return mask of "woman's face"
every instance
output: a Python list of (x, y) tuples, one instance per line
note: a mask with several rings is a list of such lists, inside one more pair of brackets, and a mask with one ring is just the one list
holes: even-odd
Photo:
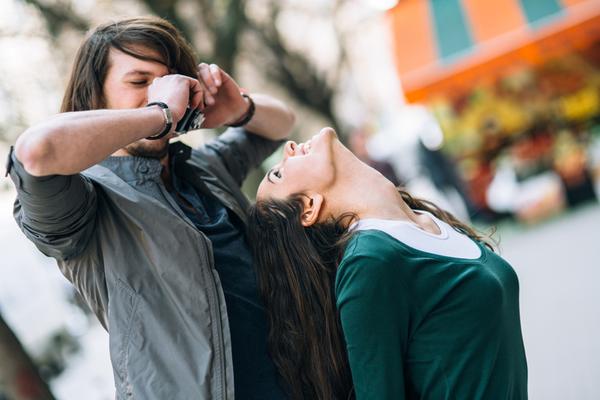
[(289, 140), (284, 146), (283, 159), (268, 172), (262, 181), (258, 189), (257, 200), (263, 200), (271, 198), (284, 199), (294, 194), (313, 192), (322, 193), (332, 186), (335, 181), (336, 175), (335, 157), (337, 146), (342, 146), (333, 128), (323, 128), (319, 133), (306, 142), (298, 144)]

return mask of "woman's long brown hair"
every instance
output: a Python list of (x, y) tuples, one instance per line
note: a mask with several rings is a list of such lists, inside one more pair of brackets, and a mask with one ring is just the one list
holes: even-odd
[[(248, 233), (255, 260), (260, 291), (265, 304), (270, 325), (268, 340), (269, 350), (292, 400), (319, 399), (325, 400), (353, 398), (352, 381), (343, 334), (335, 303), (334, 282), (337, 268), (352, 233), (348, 231), (348, 226), (356, 217), (350, 213), (335, 219), (319, 223), (307, 228), (301, 224), (301, 215), (303, 210), (302, 195), (295, 195), (285, 200), (259, 200), (250, 210)], [(403, 200), (411, 209), (427, 211), (473, 239), (483, 243), (493, 251), (493, 245), (474, 230), (431, 202), (415, 198), (403, 190), (398, 190)]]

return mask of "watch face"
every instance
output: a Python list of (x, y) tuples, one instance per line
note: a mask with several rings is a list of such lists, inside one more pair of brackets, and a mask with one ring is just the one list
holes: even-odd
[(190, 127), (189, 130), (195, 130), (200, 128), (202, 123), (204, 120), (205, 119), (203, 113), (199, 112), (201, 111), (195, 110), (198, 111), (196, 115), (193, 119)]
[(187, 131), (192, 130), (199, 129), (201, 125), (204, 120), (204, 115), (197, 109), (187, 108), (185, 113), (181, 120), (178, 123), (175, 130), (176, 133), (181, 134), (187, 133)]

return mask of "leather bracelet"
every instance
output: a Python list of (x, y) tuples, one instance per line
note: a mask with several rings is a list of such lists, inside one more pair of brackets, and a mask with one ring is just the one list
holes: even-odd
[(159, 106), (162, 110), (165, 122), (165, 126), (163, 130), (159, 134), (147, 137), (146, 139), (151, 140), (157, 140), (163, 137), (169, 133), (171, 129), (173, 122), (171, 110), (169, 109), (168, 105), (162, 102), (151, 102), (145, 106), (148, 107), (155, 105)]
[(248, 109), (244, 116), (239, 120), (236, 122), (232, 124), (228, 124), (227, 126), (232, 127), (241, 127), (245, 125), (250, 122), (250, 121), (253, 117), (255, 113), (255, 104), (252, 98), (248, 95), (244, 93), (240, 94), (248, 100), (250, 104)]

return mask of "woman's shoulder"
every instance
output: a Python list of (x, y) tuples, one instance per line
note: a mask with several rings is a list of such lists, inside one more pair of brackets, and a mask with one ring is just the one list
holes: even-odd
[[(347, 252), (351, 250), (355, 251), (364, 250), (369, 248), (380, 247), (389, 247), (389, 241), (394, 239), (384, 232), (384, 231), (376, 229), (368, 229), (366, 230), (356, 230), (353, 234), (351, 238), (348, 246), (346, 250)], [(354, 245), (353, 249), (349, 249), (351, 245)]]
[(375, 230), (362, 230), (354, 233), (347, 246), (343, 257), (338, 267), (335, 282), (336, 294), (339, 296), (348, 291), (357, 290), (363, 292), (369, 288), (383, 287), (387, 284), (396, 285), (404, 280), (407, 269), (407, 265), (410, 261), (403, 254), (396, 240), (383, 232)]
[(397, 252), (396, 243), (397, 241), (388, 234), (380, 230), (372, 229), (367, 230), (356, 230), (346, 247), (342, 261), (358, 257), (374, 257), (384, 259), (395, 256)]
[(341, 261), (338, 267), (338, 276), (348, 273), (356, 274), (365, 273), (381, 273), (385, 274), (388, 270), (396, 268), (399, 263), (404, 258), (400, 252), (401, 248), (397, 245), (397, 241), (382, 231), (374, 230), (362, 230), (354, 233), (347, 246)]

